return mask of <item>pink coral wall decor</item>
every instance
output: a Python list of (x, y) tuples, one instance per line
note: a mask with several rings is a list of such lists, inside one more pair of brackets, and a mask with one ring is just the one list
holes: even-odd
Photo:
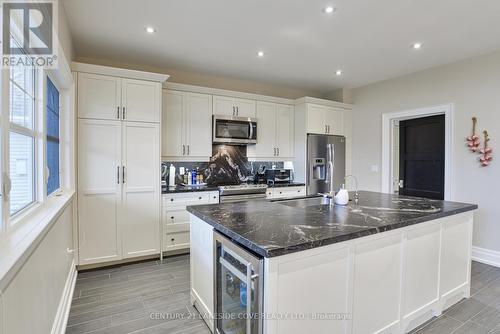
[(484, 146), (483, 148), (479, 150), (480, 156), (479, 160), (482, 167), (486, 167), (490, 165), (490, 164), (493, 159), (492, 153), (492, 149), (488, 144), (490, 140), (488, 132), (485, 130), (484, 132), (483, 130), (484, 138)]
[(468, 147), (471, 152), (477, 152), (479, 149), (480, 144), (480, 140), (479, 136), (476, 135), (476, 129), (477, 119), (478, 118), (474, 117), (472, 119), (473, 126), (472, 124), (472, 132), (471, 136), (467, 137), (467, 145)]

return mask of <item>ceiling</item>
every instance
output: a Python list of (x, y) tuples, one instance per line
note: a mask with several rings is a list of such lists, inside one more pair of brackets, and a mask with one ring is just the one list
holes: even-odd
[[(274, 0), (64, 0), (77, 57), (97, 59), (165, 68), (172, 68), (235, 78), (289, 86), (320, 92), (329, 92), (338, 88), (353, 88), (500, 49), (500, 1), (490, 0)], [(337, 8), (335, 13), (327, 14), (322, 11), (328, 4)], [(423, 42), (422, 50), (414, 50), (409, 46), (415, 42)], [(145, 26), (152, 26), (157, 31), (153, 34), (145, 33)], [(259, 49), (265, 52), (264, 58), (256, 56)], [(344, 72), (340, 77), (334, 74), (339, 68)]]

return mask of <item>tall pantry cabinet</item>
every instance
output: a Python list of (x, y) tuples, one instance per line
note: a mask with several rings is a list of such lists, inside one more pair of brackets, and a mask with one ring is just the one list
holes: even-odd
[(160, 198), (161, 194), (160, 157), (161, 134), (160, 130), (162, 81), (167, 80), (168, 76), (142, 72), (123, 70), (83, 64), (77, 64), (77, 87), (78, 131), (78, 222), (79, 264), (84, 265), (100, 263), (156, 254), (160, 254)]

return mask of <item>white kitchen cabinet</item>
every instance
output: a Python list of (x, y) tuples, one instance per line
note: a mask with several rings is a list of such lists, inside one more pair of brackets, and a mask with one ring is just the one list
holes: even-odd
[[(78, 111), (78, 206), (79, 265), (86, 265), (107, 262), (160, 253), (160, 161), (161, 80), (165, 80), (166, 76), (141, 72), (127, 72), (131, 77), (122, 76), (121, 70), (111, 68), (82, 65), (87, 71), (102, 71), (109, 75), (78, 72), (78, 87), (77, 91)], [(146, 80), (150, 77), (156, 79)]]
[(189, 249), (190, 245), (190, 241), (189, 214), (186, 209), (187, 206), (196, 205), (219, 203), (219, 191), (205, 191), (203, 192), (194, 192), (172, 193), (162, 195), (162, 212), (163, 242), (162, 251), (176, 251)]
[(207, 94), (203, 94), (187, 92), (173, 91), (168, 90), (163, 92), (163, 107), (162, 156), (174, 158), (207, 158), (211, 156), (212, 152), (211, 117), (212, 115), (212, 96)]
[(213, 114), (216, 115), (237, 116), (240, 117), (248, 117), (255, 118), (256, 112), (256, 102), (253, 100), (214, 95), (213, 98)]
[(307, 119), (307, 133), (321, 134), (336, 135), (344, 135), (343, 122), (343, 110), (338, 109), (331, 107), (319, 105), (311, 104), (306, 105)]
[(121, 205), (121, 184), (118, 179), (121, 168), (121, 121), (108, 121), (80, 119), (78, 123), (79, 138), (78, 145), (78, 158), (79, 162), (78, 175), (78, 189), (79, 251), (80, 264), (98, 263), (121, 259), (121, 235), (119, 222), (117, 214)]
[(277, 156), (281, 158), (290, 158), (294, 157), (294, 128), (295, 124), (294, 119), (294, 106), (289, 105), (278, 104), (276, 112), (276, 138)]
[(123, 122), (122, 131), (122, 153), (122, 176), (121, 181), (123, 186), (122, 199), (122, 208), (120, 212), (120, 220), (122, 227), (123, 258), (125, 258), (156, 254), (160, 252), (159, 232), (160, 228), (160, 189), (158, 181), (160, 172), (159, 156), (160, 152), (159, 141), (159, 124), (140, 122), (127, 122)]
[(78, 118), (84, 118), (110, 120), (117, 119), (134, 121), (151, 122), (159, 123), (160, 119), (161, 89), (161, 84), (157, 82), (152, 82), (143, 80), (127, 79), (111, 76), (86, 73), (78, 73)]
[(256, 117), (258, 121), (258, 131), (257, 144), (248, 146), (247, 149), (247, 156), (253, 158), (269, 158), (273, 159), (280, 158), (292, 158), (294, 155), (294, 113), (293, 106), (289, 105), (258, 101)]
[(81, 118), (112, 120), (120, 119), (121, 115), (121, 94), (122, 90), (121, 86), (122, 82), (120, 78), (109, 76), (85, 73), (78, 73), (78, 94), (77, 98), (78, 112), (78, 117)]
[(159, 113), (161, 101), (161, 83), (140, 80), (128, 79), (122, 79), (122, 118), (128, 121), (135, 121), (159, 123), (161, 115)]

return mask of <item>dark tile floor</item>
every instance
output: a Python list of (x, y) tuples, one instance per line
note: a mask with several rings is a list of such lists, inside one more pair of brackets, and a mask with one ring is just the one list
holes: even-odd
[[(210, 332), (189, 302), (189, 255), (166, 258), (163, 262), (153, 261), (79, 273), (76, 285), (66, 333), (71, 334), (91, 333), (96, 334), (125, 334), (132, 333), (136, 334), (169, 333), (209, 334)], [(479, 263), (472, 262), (472, 297), (462, 301), (446, 311), (441, 317), (433, 319), (413, 333), (422, 334), (438, 334), (491, 333), (500, 334), (500, 269)]]

